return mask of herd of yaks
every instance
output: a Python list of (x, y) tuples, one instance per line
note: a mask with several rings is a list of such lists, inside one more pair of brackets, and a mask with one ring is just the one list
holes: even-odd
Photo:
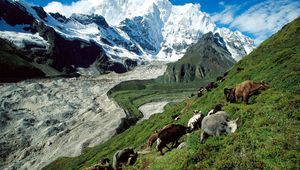
[[(185, 142), (179, 143), (179, 139), (184, 135), (192, 132), (201, 127), (200, 143), (202, 143), (210, 136), (218, 136), (222, 134), (227, 134), (236, 132), (238, 118), (234, 120), (229, 120), (229, 114), (222, 110), (222, 104), (218, 104), (205, 116), (202, 111), (195, 110), (193, 111), (194, 115), (190, 118), (186, 126), (178, 124), (168, 124), (158, 131), (156, 131), (148, 138), (147, 143), (147, 148), (151, 149), (152, 145), (156, 142), (156, 148), (163, 156), (163, 148), (167, 148), (170, 150), (175, 147), (180, 148), (185, 147), (186, 143)], [(258, 91), (269, 89), (269, 85), (263, 81), (256, 83), (250, 80), (247, 80), (237, 85), (235, 88), (225, 88), (224, 93), (227, 102), (233, 103), (236, 102), (241, 98), (248, 105), (248, 100), (251, 95), (260, 93)], [(116, 152), (113, 157), (113, 162), (111, 166), (109, 163), (109, 158), (101, 159), (97, 165), (85, 169), (93, 170), (97, 170), (122, 169), (127, 165), (133, 165), (137, 159), (138, 153), (132, 148), (126, 148)], [(207, 85), (205, 91), (209, 91), (217, 86), (213, 82)], [(198, 91), (198, 96), (201, 96), (204, 91), (202, 86)], [(174, 120), (178, 120), (180, 117), (180, 115), (176, 115), (172, 117)], [(224, 77), (216, 79), (220, 81), (224, 80)], [(168, 144), (172, 143), (170, 149)], [(142, 152), (139, 153), (143, 154)]]

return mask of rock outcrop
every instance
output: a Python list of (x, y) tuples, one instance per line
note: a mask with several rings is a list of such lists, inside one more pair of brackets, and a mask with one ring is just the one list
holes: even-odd
[(112, 35), (106, 37), (102, 37), (101, 40), (105, 45), (112, 46), (116, 44), (123, 46), (131, 52), (139, 54), (141, 53), (136, 46), (129, 41), (120, 36), (116, 30), (108, 25), (103, 17), (98, 15), (93, 15), (73, 14), (70, 18), (66, 18), (58, 14), (47, 14), (42, 7), (30, 6), (21, 1), (15, 1), (5, 0), (0, 2), (0, 22), (4, 25), (6, 30), (0, 30), (0, 39), (1, 43), (0, 52), (2, 54), (0, 58), (0, 81), (5, 82), (17, 81), (21, 79), (49, 76), (76, 76), (79, 68), (86, 68), (93, 67), (96, 74), (113, 71), (119, 73), (123, 73), (138, 65), (136, 60), (124, 57), (117, 60), (112, 58), (103, 47), (100, 43), (93, 39), (86, 39), (79, 37), (71, 37), (60, 31), (63, 29), (67, 30), (69, 28), (63, 28), (59, 26), (58, 22), (66, 24), (64, 27), (71, 24), (93, 25), (96, 24), (101, 32)]
[(224, 40), (218, 34), (214, 34), (210, 32), (204, 35), (203, 35), (197, 43), (188, 48), (187, 52), (181, 59), (176, 62), (168, 64), (167, 70), (163, 77), (165, 82), (177, 82), (175, 83), (186, 82), (184, 83), (200, 80), (208, 80), (206, 81), (214, 80), (217, 76), (221, 75), (235, 63), (235, 61), (232, 57), (225, 45)]

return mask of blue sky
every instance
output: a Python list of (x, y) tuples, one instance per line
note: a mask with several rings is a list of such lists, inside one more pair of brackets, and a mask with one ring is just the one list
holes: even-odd
[(72, 3), (72, 2), (76, 2), (78, 0), (24, 0), (26, 1), (34, 4), (39, 5), (43, 7), (47, 5), (49, 3), (53, 1), (61, 2), (62, 3), (66, 5), (68, 5)]
[(186, 3), (200, 3), (201, 7), (201, 11), (208, 13), (212, 18), (218, 27), (226, 27), (232, 30), (236, 31), (236, 30), (240, 31), (244, 34), (254, 39), (256, 45), (257, 45), (270, 36), (276, 32), (283, 26), (287, 23), (300, 16), (300, 0), (248, 0), (244, 1), (240, 0), (169, 0), (175, 5), (180, 5)]
[[(221, 0), (169, 0), (172, 4), (177, 5), (182, 5), (188, 3), (200, 3), (201, 5), (201, 10), (208, 13), (218, 12), (222, 11), (222, 7), (218, 5), (220, 1)], [(26, 1), (30, 2), (34, 4), (37, 4), (41, 6), (45, 6), (49, 3), (53, 1), (61, 2), (62, 3), (66, 5), (68, 5), (74, 2), (79, 1), (77, 0), (28, 0)], [(242, 1), (238, 0), (225, 0), (222, 2), (225, 2), (227, 4), (236, 4)], [(256, 0), (256, 2), (260, 2), (257, 0)]]
[[(171, 3), (175, 5), (181, 5), (187, 3), (200, 3), (201, 5), (201, 11), (209, 13), (219, 12), (222, 11), (222, 7), (219, 4), (220, 0), (170, 0)], [(225, 0), (227, 1), (222, 1), (228, 4), (235, 4), (241, 1), (239, 0)]]
[[(238, 30), (244, 34), (254, 39), (256, 45), (257, 45), (264, 40), (277, 31), (283, 26), (287, 23), (300, 16), (300, 0), (248, 0), (244, 1), (240, 0), (169, 0), (172, 4), (177, 5), (182, 5), (186, 3), (197, 3), (201, 6), (200, 10), (209, 14), (214, 22), (220, 27), (226, 27), (234, 31)], [(54, 1), (52, 0), (25, 0), (28, 2), (42, 6), (46, 6), (49, 3)], [(71, 6), (72, 2), (81, 1), (85, 0), (54, 0), (61, 3), (66, 6)]]

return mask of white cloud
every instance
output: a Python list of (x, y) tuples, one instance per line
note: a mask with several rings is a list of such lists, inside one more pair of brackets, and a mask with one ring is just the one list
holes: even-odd
[(225, 2), (224, 1), (220, 1), (218, 4), (221, 6), (224, 6), (225, 4)]
[(92, 8), (90, 7), (98, 5), (103, 2), (101, 1), (103, 0), (79, 0), (81, 1), (73, 2), (69, 5), (65, 5), (60, 2), (55, 1), (51, 2), (46, 6), (44, 7), (45, 11), (50, 12), (57, 12), (66, 16), (67, 17), (71, 16), (74, 13), (86, 13)]
[(278, 0), (276, 1), (272, 0), (268, 0), (254, 5), (244, 12), (238, 15), (234, 14), (240, 9), (238, 5), (234, 6), (225, 6), (225, 9), (221, 13), (213, 15), (214, 20), (222, 24), (228, 24), (232, 28), (238, 29), (240, 31), (249, 33), (255, 36), (255, 43), (257, 45), (279, 30), (282, 26), (296, 18), (300, 15), (300, 1), (284, 0)]
[(212, 15), (212, 17), (213, 21), (222, 23), (223, 24), (231, 24), (229, 23), (233, 22), (234, 18), (234, 11), (236, 7), (237, 6), (224, 6), (225, 9), (220, 13), (216, 13)]

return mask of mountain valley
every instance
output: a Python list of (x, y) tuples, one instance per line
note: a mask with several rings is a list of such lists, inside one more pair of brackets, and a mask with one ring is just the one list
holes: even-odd
[[(300, 21), (299, 17), (287, 25), (256, 47), (253, 40), (237, 30), (233, 30), (217, 25), (210, 14), (201, 11), (202, 7), (198, 4), (173, 5), (170, 0), (111, 0), (72, 2), (72, 6), (87, 2), (91, 3), (83, 9), (63, 7), (58, 2), (42, 7), (29, 3), (25, 0), (0, 0), (0, 165), (0, 169), (10, 170), (19, 169), (79, 169), (92, 168), (102, 158), (112, 159), (115, 151), (129, 147), (139, 153), (136, 162), (124, 169), (299, 169), (300, 151), (299, 140), (300, 79), (299, 75), (300, 58), (299, 35)], [(162, 157), (155, 147), (146, 148), (146, 143), (149, 136), (169, 124), (177, 124), (185, 126), (196, 110), (200, 110), (205, 114), (217, 104), (221, 104), (231, 118), (239, 118), (237, 131), (233, 134), (211, 137), (203, 143), (199, 142), (201, 128), (185, 135), (178, 141), (186, 147), (170, 149)], [(268, 89), (250, 97), (248, 105), (238, 102), (231, 103), (226, 101), (225, 91), (246, 80), (264, 81), (271, 85)], [(213, 83), (217, 86), (210, 88)]]

